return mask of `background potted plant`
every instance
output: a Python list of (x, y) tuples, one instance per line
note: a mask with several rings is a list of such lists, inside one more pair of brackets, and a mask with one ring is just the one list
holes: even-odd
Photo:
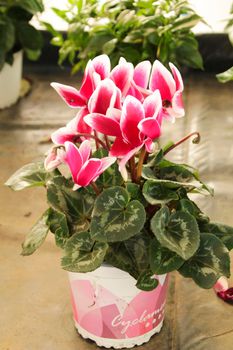
[(124, 1), (109, 0), (100, 2), (96, 0), (80, 1), (76, 2), (69, 0), (67, 9), (62, 10), (54, 8), (54, 12), (67, 23), (68, 27), (67, 33), (62, 34), (54, 29), (50, 24), (45, 23), (46, 27), (51, 33), (53, 37), (51, 43), (59, 47), (59, 64), (62, 64), (67, 58), (73, 67), (72, 72), (74, 73), (80, 69), (84, 69), (89, 59), (94, 57), (98, 54), (105, 53), (109, 56), (113, 65), (116, 65), (121, 55), (134, 64), (147, 59), (153, 62), (156, 58), (166, 65), (171, 61), (178, 65), (185, 65), (196, 68), (203, 68), (202, 58), (198, 50), (198, 43), (191, 29), (203, 19), (190, 7), (189, 1), (174, 0)]
[(82, 335), (95, 341), (100, 346), (120, 348), (139, 345), (149, 340), (153, 334), (160, 331), (164, 317), (165, 298), (169, 272), (176, 270), (186, 278), (191, 278), (202, 288), (212, 288), (221, 276), (230, 277), (230, 263), (229, 252), (233, 247), (233, 229), (228, 226), (211, 222), (191, 198), (194, 193), (213, 194), (212, 190), (200, 180), (197, 169), (185, 164), (177, 164), (167, 159), (167, 154), (189, 138), (194, 137), (194, 143), (199, 141), (199, 134), (195, 132), (174, 143), (162, 147), (158, 146), (158, 139), (165, 126), (164, 119), (174, 120), (185, 115), (182, 101), (183, 83), (178, 69), (170, 63), (171, 73), (159, 61), (155, 61), (152, 68), (150, 61), (140, 62), (136, 67), (122, 58), (116, 67), (111, 69), (109, 56), (101, 55), (88, 62), (80, 89), (56, 83), (51, 84), (71, 108), (80, 108), (76, 117), (65, 126), (54, 132), (51, 137), (54, 144), (44, 162), (28, 164), (14, 174), (5, 184), (16, 190), (37, 186), (44, 186), (47, 193), (48, 208), (28, 234), (22, 246), (22, 255), (30, 255), (43, 243), (49, 231), (53, 233), (57, 246), (63, 249), (62, 267), (69, 271), (75, 324)]
[(32, 60), (36, 60), (40, 54), (42, 46), (42, 37), (39, 31), (34, 28), (30, 23), (31, 18), (37, 13), (43, 11), (43, 4), (41, 0), (4, 0), (6, 1), (1, 0), (0, 3), (0, 97), (0, 108), (5, 108), (16, 102), (19, 96), (21, 79), (22, 77), (22, 66), (23, 52), (25, 52), (27, 57)]

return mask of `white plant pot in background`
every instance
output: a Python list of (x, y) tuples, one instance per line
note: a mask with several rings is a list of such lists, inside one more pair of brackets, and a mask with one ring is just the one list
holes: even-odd
[(127, 273), (114, 267), (104, 265), (94, 271), (87, 273), (69, 273), (73, 311), (75, 325), (78, 331), (84, 338), (88, 338), (96, 342), (98, 346), (102, 346), (108, 348), (112, 347), (116, 349), (127, 348), (131, 348), (136, 345), (140, 345), (148, 341), (153, 335), (161, 330), (163, 322), (166, 297), (166, 293), (168, 282), (168, 275), (155, 276), (159, 281), (157, 288), (152, 291), (147, 292), (140, 290), (135, 286), (136, 280)]
[(2, 109), (10, 106), (15, 103), (18, 99), (19, 98), (20, 90), (22, 76), (22, 72), (23, 52), (21, 51), (14, 53), (14, 61), (12, 66), (6, 63), (5, 64), (0, 72), (0, 109)]

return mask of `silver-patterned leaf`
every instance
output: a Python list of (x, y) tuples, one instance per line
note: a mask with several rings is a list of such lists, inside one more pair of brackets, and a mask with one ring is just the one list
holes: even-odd
[(62, 265), (63, 269), (73, 272), (87, 272), (92, 271), (96, 269), (101, 265), (103, 261), (108, 248), (108, 244), (101, 242), (94, 242), (91, 237), (89, 232), (80, 232), (71, 237), (67, 242), (65, 249), (65, 255), (62, 259)]
[(200, 287), (205, 288), (210, 288), (214, 286), (219, 277), (223, 276), (230, 277), (230, 262), (229, 253), (227, 249), (223, 243), (215, 235), (208, 233), (201, 233), (200, 246), (198, 250), (192, 258), (183, 264), (179, 271), (184, 277), (189, 277), (193, 279)]
[(32, 228), (26, 237), (22, 245), (22, 250), (21, 254), (24, 256), (30, 255), (32, 254), (41, 246), (45, 239), (49, 231), (49, 226), (47, 223), (50, 211), (49, 209), (48, 209), (37, 222)]
[(160, 183), (156, 183), (153, 181), (147, 180), (149, 181), (146, 181), (143, 187), (143, 194), (148, 203), (154, 205), (162, 203), (167, 203), (173, 200), (178, 200), (179, 198), (175, 190), (173, 190)]
[(91, 232), (93, 239), (103, 242), (112, 242), (123, 241), (137, 234), (143, 227), (146, 219), (146, 215), (144, 207), (139, 201), (135, 200), (131, 201), (128, 192), (124, 188), (116, 186), (108, 189), (104, 191), (98, 196), (94, 206), (93, 215), (91, 223)]
[(186, 212), (178, 211), (170, 215), (170, 211), (167, 207), (163, 207), (155, 214), (151, 221), (151, 228), (155, 236), (158, 240), (162, 246), (174, 252), (179, 255), (182, 259), (187, 260), (195, 253), (199, 246), (200, 238), (200, 234), (198, 226), (196, 221), (193, 216)]

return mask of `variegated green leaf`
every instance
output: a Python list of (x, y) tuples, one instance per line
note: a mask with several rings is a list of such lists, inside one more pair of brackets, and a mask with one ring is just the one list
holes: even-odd
[(154, 274), (163, 274), (176, 270), (181, 267), (181, 266), (184, 262), (184, 261), (180, 256), (166, 248), (161, 246), (161, 244), (154, 238), (151, 242), (150, 246), (149, 255), (150, 267)]
[(143, 187), (143, 194), (145, 198), (150, 204), (154, 205), (162, 203), (167, 203), (173, 200), (178, 200), (179, 198), (177, 194), (174, 190), (168, 188), (160, 183), (156, 183), (152, 180), (153, 181), (150, 180), (146, 181)]
[(139, 201), (135, 200), (131, 201), (128, 192), (124, 188), (116, 186), (103, 191), (97, 198), (95, 203), (91, 225), (91, 232), (93, 239), (103, 242), (112, 242), (123, 241), (137, 234), (143, 227), (146, 219), (146, 215), (144, 207)]
[(15, 191), (17, 191), (21, 190), (25, 188), (37, 186), (45, 186), (47, 178), (49, 177), (49, 175), (46, 171), (42, 162), (37, 162), (39, 163), (31, 163), (24, 166), (17, 171), (9, 178), (5, 184), (5, 185), (10, 187), (11, 188)]
[(75, 224), (84, 225), (88, 223), (88, 219), (90, 218), (94, 202), (94, 196), (87, 191), (86, 189), (82, 189), (75, 191), (72, 190), (73, 185), (70, 181), (61, 176), (58, 176), (48, 183), (47, 190), (47, 198), (50, 205), (55, 209), (66, 214), (66, 215), (74, 225)]
[(108, 248), (108, 244), (101, 242), (94, 242), (91, 237), (89, 232), (81, 232), (72, 236), (67, 242), (65, 249), (65, 255), (62, 259), (62, 268), (69, 271), (74, 272), (87, 272), (92, 271), (96, 269), (101, 265), (103, 261)]
[(196, 221), (193, 216), (186, 212), (178, 211), (170, 215), (170, 210), (166, 207), (162, 207), (154, 216), (151, 221), (151, 228), (155, 236), (158, 240), (162, 246), (174, 252), (179, 255), (182, 259), (187, 260), (195, 253), (199, 246), (200, 238), (200, 234), (198, 226)]
[(50, 210), (48, 209), (37, 222), (32, 228), (31, 230), (26, 237), (26, 238), (22, 245), (22, 250), (21, 254), (25, 256), (33, 254), (42, 244), (44, 241), (49, 231), (49, 227), (47, 222), (49, 216)]
[(185, 277), (189, 277), (193, 279), (200, 287), (205, 288), (210, 288), (214, 286), (219, 277), (223, 276), (230, 277), (230, 263), (229, 252), (225, 246), (217, 237), (212, 234), (206, 233), (202, 233), (200, 241), (200, 246), (194, 256), (183, 264), (179, 271)]
[(140, 289), (144, 291), (150, 291), (155, 289), (158, 285), (158, 281), (154, 276), (152, 272), (152, 271), (148, 270), (150, 271), (145, 271), (141, 273), (137, 281), (137, 282), (136, 286)]
[(49, 215), (47, 223), (51, 232), (54, 233), (57, 246), (64, 248), (65, 245), (67, 241), (70, 236), (67, 220), (65, 214), (51, 208), (50, 209)]
[(213, 223), (209, 222), (211, 223), (206, 223), (201, 226), (201, 230), (204, 232), (211, 233), (218, 237), (228, 249), (228, 250), (232, 250), (233, 248), (233, 227), (230, 227), (230, 226), (218, 223)]

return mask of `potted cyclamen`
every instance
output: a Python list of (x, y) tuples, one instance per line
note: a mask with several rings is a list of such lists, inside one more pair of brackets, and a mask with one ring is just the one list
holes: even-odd
[(159, 149), (156, 141), (161, 133), (164, 118), (174, 119), (185, 115), (182, 101), (183, 81), (175, 65), (170, 64), (172, 75), (158, 60), (153, 64), (152, 71), (150, 61), (140, 62), (136, 67), (122, 58), (117, 66), (111, 70), (109, 58), (104, 54), (88, 62), (80, 90), (56, 83), (51, 84), (71, 108), (80, 108), (76, 117), (65, 126), (51, 135), (54, 145), (43, 162), (26, 165), (12, 176), (6, 184), (15, 190), (41, 185), (46, 188), (49, 207), (27, 236), (22, 246), (22, 255), (31, 255), (43, 242), (50, 230), (54, 235), (56, 244), (63, 249), (62, 267), (69, 271), (75, 324), (82, 336), (92, 339), (100, 346), (120, 348), (138, 345), (148, 341), (153, 334), (160, 331), (164, 317), (165, 298), (169, 272), (177, 270), (185, 277), (192, 278), (201, 288), (212, 288), (221, 276), (230, 277), (229, 250), (233, 248), (233, 229), (227, 226), (211, 223), (189, 196), (193, 193), (213, 192), (199, 179), (198, 171), (187, 165), (174, 163), (166, 159), (166, 154), (194, 134), (197, 142), (199, 137), (198, 133), (193, 133), (174, 144)]

